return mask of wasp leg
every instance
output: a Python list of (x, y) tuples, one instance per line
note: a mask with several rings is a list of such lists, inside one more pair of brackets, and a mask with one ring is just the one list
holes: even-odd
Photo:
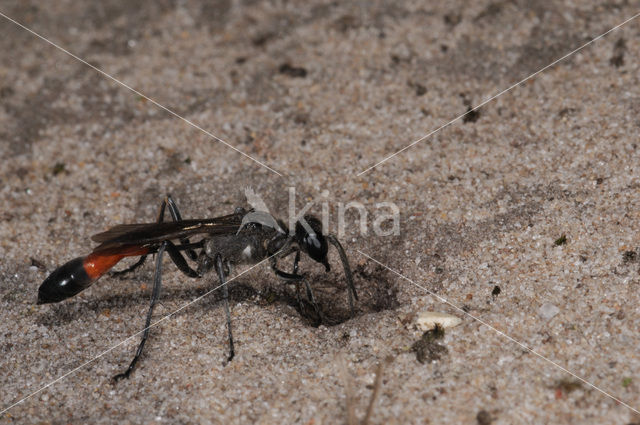
[[(296, 295), (296, 299), (301, 312), (303, 311), (303, 307), (301, 298), (300, 289), (300, 285), (299, 281), (295, 281)], [(297, 249), (296, 254), (293, 265), (293, 269), (292, 274), (294, 275), (298, 275), (298, 269), (300, 258), (300, 251), (301, 250)]]
[(272, 269), (276, 275), (280, 278), (284, 280), (291, 281), (298, 281), (303, 280), (304, 276), (285, 272), (277, 268), (277, 266), (273, 265), (272, 264)]
[(124, 378), (128, 378), (139, 360), (149, 335), (152, 316), (154, 308), (158, 300), (161, 288), (162, 272), (162, 257), (168, 242), (163, 242), (160, 246), (157, 252), (156, 267), (150, 305), (146, 318), (145, 325), (142, 338), (140, 342), (135, 355), (129, 366), (125, 372), (118, 374), (113, 377), (114, 382)]
[[(158, 214), (156, 222), (161, 223), (164, 221), (165, 210), (168, 206), (171, 217), (175, 221), (181, 221), (182, 219), (181, 215), (177, 206), (169, 193), (162, 202)], [(142, 255), (136, 263), (123, 270), (111, 272), (110, 275), (116, 277), (132, 272), (144, 264), (148, 255)], [(198, 257), (193, 249), (188, 249), (187, 254), (190, 259), (194, 260)], [(188, 238), (184, 238), (180, 240), (182, 244), (189, 244)]]
[(315, 311), (319, 318), (320, 324), (324, 322), (325, 322), (324, 317), (317, 303), (311, 287), (308, 281), (309, 280), (304, 279), (306, 290), (308, 300), (310, 301)]
[[(170, 242), (167, 246), (167, 250), (173, 263), (177, 266), (179, 270), (189, 277), (197, 278), (202, 276), (195, 270), (189, 266), (184, 257), (180, 252), (181, 251), (194, 252), (193, 247), (201, 248), (201, 243), (189, 243), (185, 246), (181, 245), (177, 246)], [(113, 272), (110, 274), (113, 276), (118, 276), (134, 270), (142, 265), (148, 255), (143, 255), (135, 264), (125, 270)]]
[[(165, 203), (168, 208), (171, 215), (174, 221), (183, 221), (179, 210), (176, 204), (169, 193), (166, 197), (163, 202), (161, 210), (164, 215), (164, 209)], [(187, 255), (191, 260), (197, 260), (197, 253), (191, 249), (186, 251)], [(181, 238), (180, 240), (181, 244), (189, 244), (189, 238)]]
[(218, 273), (221, 287), (222, 285), (224, 305), (226, 317), (228, 331), (229, 345), (229, 355), (226, 362), (230, 362), (233, 358), (235, 354), (233, 338), (232, 331), (230, 311), (229, 306), (229, 300), (228, 285), (226, 284), (226, 280), (224, 266), (222, 257), (219, 253), (215, 257), (215, 263), (216, 269)]
[(184, 273), (187, 277), (197, 278), (202, 276), (198, 272), (189, 266), (186, 260), (176, 245), (169, 241), (167, 241), (167, 251), (171, 259), (180, 271)]
[(327, 235), (327, 239), (337, 250), (339, 254), (344, 270), (348, 288), (348, 297), (351, 314), (352, 318), (355, 314), (354, 303), (354, 297), (357, 302), (358, 298), (357, 293), (353, 282), (353, 278), (351, 269), (345, 252), (342, 246), (336, 237), (332, 235)]
[(118, 277), (126, 274), (131, 272), (135, 270), (144, 264), (147, 257), (147, 255), (142, 255), (136, 263), (127, 268), (123, 270), (111, 272), (110, 276), (114, 277)]
[(302, 303), (299, 294), (299, 287), (300, 281), (304, 281), (308, 300), (311, 302), (315, 311), (319, 318), (321, 323), (324, 321), (323, 315), (317, 303), (310, 285), (305, 279), (303, 275), (298, 274), (298, 264), (300, 260), (300, 250), (288, 252), (286, 255), (296, 252), (296, 256), (294, 262), (293, 273), (288, 273), (281, 270), (277, 267), (277, 260), (273, 256), (271, 263), (271, 267), (275, 274), (282, 279), (295, 282), (297, 299), (297, 300), (302, 313), (303, 309)]
[[(277, 257), (273, 256), (270, 259), (270, 264), (271, 268), (276, 275), (280, 278), (287, 281), (298, 281), (302, 280), (305, 276), (297, 274), (297, 267), (294, 263), (294, 273), (290, 273), (280, 270), (277, 266)], [(288, 256), (295, 251), (292, 251), (281, 257), (282, 258)], [(299, 250), (297, 256), (299, 257)]]
[[(272, 262), (272, 268), (277, 276), (288, 280), (292, 280), (296, 281), (296, 293), (299, 305), (302, 312), (302, 305), (299, 293), (299, 281), (303, 279), (305, 286), (308, 300), (310, 301), (321, 323), (325, 321), (322, 313), (317, 303), (311, 287), (308, 281), (303, 276), (298, 274), (298, 269), (300, 258), (300, 250), (295, 248), (295, 256), (293, 266), (293, 273), (291, 274), (283, 272), (278, 269), (275, 261)], [(293, 250), (284, 255), (287, 256), (294, 252)]]

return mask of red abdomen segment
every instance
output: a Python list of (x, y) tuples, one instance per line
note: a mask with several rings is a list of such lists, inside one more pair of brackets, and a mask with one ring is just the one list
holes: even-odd
[(148, 248), (135, 247), (131, 247), (116, 254), (107, 254), (93, 253), (85, 257), (78, 257), (64, 264), (51, 273), (44, 281), (39, 288), (37, 304), (41, 304), (58, 302), (73, 296), (90, 286), (124, 257), (142, 255), (148, 253)]

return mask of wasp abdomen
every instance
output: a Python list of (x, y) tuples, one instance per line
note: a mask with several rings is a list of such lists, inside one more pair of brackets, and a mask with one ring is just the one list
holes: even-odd
[(89, 276), (85, 268), (85, 257), (78, 257), (64, 264), (51, 273), (44, 281), (39, 288), (37, 304), (41, 304), (58, 302), (73, 296), (90, 286), (96, 280)]
[(71, 297), (77, 294), (91, 285), (123, 258), (129, 256), (146, 255), (149, 251), (147, 247), (129, 246), (121, 249), (118, 253), (108, 253), (94, 252), (85, 257), (79, 257), (72, 260), (59, 267), (46, 278), (39, 288), (37, 304), (41, 304), (58, 302)]

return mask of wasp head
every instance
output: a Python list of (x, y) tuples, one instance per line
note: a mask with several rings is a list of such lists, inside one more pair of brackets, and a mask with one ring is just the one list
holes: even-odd
[(327, 258), (328, 246), (327, 241), (322, 232), (322, 223), (314, 216), (307, 215), (296, 223), (295, 234), (296, 240), (302, 251), (309, 255), (314, 260), (324, 265), (327, 271), (331, 270)]

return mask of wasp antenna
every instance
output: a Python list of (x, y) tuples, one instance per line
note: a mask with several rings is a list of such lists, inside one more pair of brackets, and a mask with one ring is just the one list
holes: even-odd
[(352, 315), (353, 317), (354, 309), (354, 304), (353, 299), (358, 300), (357, 293), (353, 282), (353, 278), (351, 269), (348, 260), (347, 256), (344, 249), (336, 237), (330, 234), (331, 235), (327, 235), (327, 239), (337, 250), (339, 254), (343, 267), (348, 286), (349, 302)]

